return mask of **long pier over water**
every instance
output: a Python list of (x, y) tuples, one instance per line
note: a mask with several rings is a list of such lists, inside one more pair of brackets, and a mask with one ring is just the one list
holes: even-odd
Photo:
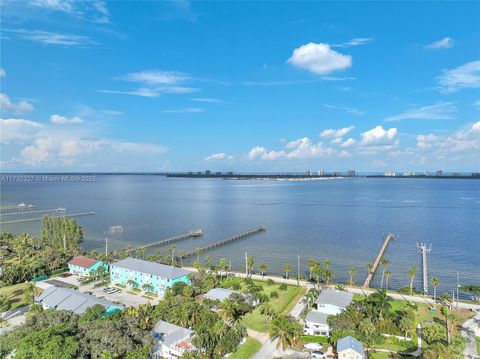
[(374, 263), (368, 274), (367, 278), (363, 285), (363, 288), (368, 288), (373, 277), (384, 254), (389, 243), (394, 237), (394, 235), (390, 233), (386, 236), (386, 237)]
[(180, 241), (194, 237), (199, 237), (203, 235), (203, 231), (201, 230), (194, 230), (182, 235), (173, 237), (163, 240), (147, 244), (139, 247), (133, 248), (127, 251), (127, 253), (131, 253), (136, 252), (140, 250), (158, 247), (167, 245), (176, 242)]
[(238, 240), (267, 230), (265, 226), (259, 226), (239, 234), (217, 242), (211, 244), (203, 247), (201, 247), (199, 251), (195, 250), (187, 252), (181, 256), (177, 256), (177, 258), (184, 259), (207, 251), (224, 245)]
[[(28, 222), (35, 221), (39, 221), (43, 220), (43, 217), (38, 217), (34, 218), (20, 219), (15, 220), (3, 221), (0, 222), (0, 225), (10, 224)], [(54, 217), (62, 217), (73, 218), (78, 217), (95, 215), (95, 212), (91, 211), (92, 212), (83, 212), (68, 214), (57, 216), (51, 216)]]
[(8, 213), (2, 213), (1, 212), (0, 217), (11, 216), (21, 215), (36, 214), (40, 213), (57, 212), (62, 212), (67, 210), (64, 208), (56, 208), (54, 209), (35, 210), (29, 211), (14, 212)]

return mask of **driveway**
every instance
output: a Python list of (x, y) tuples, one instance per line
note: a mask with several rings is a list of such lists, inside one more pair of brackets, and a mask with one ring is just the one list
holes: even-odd
[(476, 336), (480, 336), (480, 313), (474, 317), (467, 321), (463, 323), (461, 330), (461, 334), (467, 341), (467, 345), (464, 352), (464, 357), (470, 359), (480, 359), (480, 353), (477, 353), (476, 342)]
[(127, 289), (121, 290), (115, 293), (109, 294), (103, 291), (103, 287), (98, 287), (94, 288), (93, 283), (89, 283), (89, 284), (79, 287), (80, 292), (89, 292), (99, 298), (103, 298), (110, 301), (115, 302), (119, 302), (127, 307), (131, 306), (136, 307), (142, 304), (147, 304), (149, 301), (153, 306), (159, 303), (159, 298), (152, 299), (144, 298), (142, 293), (134, 294), (127, 293)]
[(12, 309), (2, 314), (2, 319), (3, 319), (9, 323), (10, 325), (7, 327), (0, 328), (0, 335), (14, 328), (19, 325), (23, 324), (25, 322), (26, 318), (26, 313), (29, 311), (30, 307), (29, 305), (23, 307), (15, 309)]

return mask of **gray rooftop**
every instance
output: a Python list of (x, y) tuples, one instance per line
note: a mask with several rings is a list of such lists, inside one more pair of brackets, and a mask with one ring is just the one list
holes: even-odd
[(193, 332), (192, 330), (188, 329), (163, 321), (159, 321), (155, 326), (152, 332), (156, 337), (159, 343), (169, 347), (180, 341), (184, 340), (190, 337)]
[(307, 315), (305, 319), (306, 322), (310, 322), (315, 324), (328, 325), (327, 319), (329, 315), (329, 314), (314, 310), (311, 310)]
[(353, 294), (348, 292), (334, 289), (323, 289), (317, 298), (316, 303), (322, 305), (328, 304), (333, 305), (344, 308), (352, 302)]
[(111, 268), (118, 267), (141, 273), (149, 274), (160, 277), (164, 279), (175, 279), (187, 275), (191, 273), (190, 271), (172, 266), (162, 264), (138, 259), (130, 257), (120, 261), (111, 264)]
[(107, 300), (98, 298), (90, 294), (82, 293), (77, 290), (52, 286), (48, 288), (35, 298), (36, 303), (45, 305), (45, 306), (59, 310), (66, 310), (71, 311), (77, 314), (83, 314), (86, 310), (88, 308), (98, 304), (103, 306), (107, 310), (110, 306), (123, 307), (123, 306), (114, 303)]
[(237, 292), (228, 289), (220, 288), (213, 288), (204, 295), (205, 298), (208, 298), (214, 300), (218, 300), (223, 302), (226, 299), (230, 297), (230, 295)]
[(362, 342), (361, 342), (357, 340), (351, 336), (347, 336), (347, 337), (342, 338), (337, 341), (337, 352), (340, 352), (344, 350), (351, 349), (361, 355), (364, 355), (363, 346)]

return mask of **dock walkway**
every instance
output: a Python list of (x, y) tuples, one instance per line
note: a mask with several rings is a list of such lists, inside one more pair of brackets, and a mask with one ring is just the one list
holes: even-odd
[(133, 248), (127, 251), (127, 253), (132, 253), (140, 250), (158, 247), (164, 246), (169, 244), (188, 239), (193, 237), (194, 238), (199, 237), (203, 235), (203, 231), (201, 230), (192, 230), (182, 235), (173, 237), (155, 242), (144, 245), (139, 247)]
[(373, 277), (384, 254), (389, 243), (394, 237), (394, 235), (390, 233), (386, 236), (386, 237), (374, 263), (368, 274), (367, 278), (363, 285), (363, 288), (368, 288)]
[[(35, 221), (39, 221), (43, 220), (44, 217), (38, 217), (34, 218), (20, 219), (15, 220), (3, 221), (0, 222), (0, 225), (11, 224), (27, 222)], [(73, 218), (78, 217), (95, 215), (95, 212), (91, 211), (93, 212), (84, 212), (68, 214), (56, 216), (50, 216), (53, 217), (62, 217)]]

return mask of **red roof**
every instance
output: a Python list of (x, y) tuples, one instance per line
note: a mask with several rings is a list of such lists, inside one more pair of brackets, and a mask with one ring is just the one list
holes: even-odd
[(98, 260), (82, 256), (76, 256), (71, 260), (67, 263), (69, 264), (81, 267), (87, 269), (91, 267), (98, 262)]

